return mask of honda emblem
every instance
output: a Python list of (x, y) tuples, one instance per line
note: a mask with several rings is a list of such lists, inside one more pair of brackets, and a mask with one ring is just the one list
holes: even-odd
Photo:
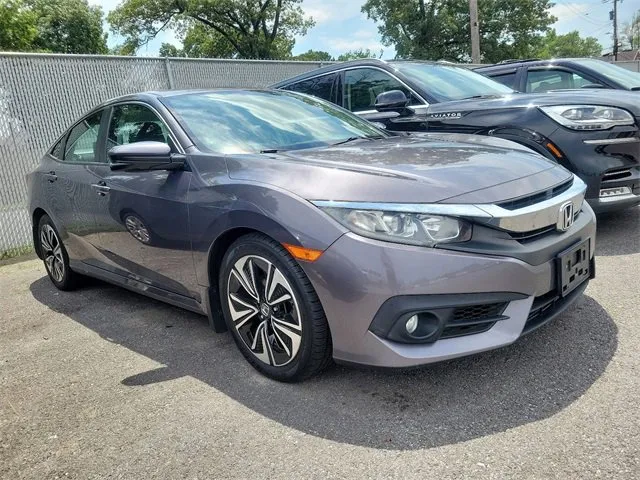
[(574, 221), (574, 206), (572, 200), (562, 205), (560, 208), (558, 221), (556, 226), (557, 230), (562, 231), (566, 231), (573, 225)]

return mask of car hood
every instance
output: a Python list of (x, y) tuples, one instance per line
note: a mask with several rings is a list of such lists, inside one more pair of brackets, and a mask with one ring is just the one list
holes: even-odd
[(257, 155), (236, 155), (227, 157), (229, 175), (233, 179), (265, 183), (290, 191), (308, 200), (415, 203), (456, 202), (456, 197), (465, 203), (491, 203), (519, 197), (547, 189), (571, 178), (572, 174), (560, 166), (529, 150), (507, 141), (495, 138), (456, 134), (414, 134), (378, 140), (360, 140), (339, 146)]
[(567, 90), (560, 92), (537, 93), (537, 94), (516, 93), (499, 97), (481, 98), (436, 103), (429, 106), (427, 113), (430, 116), (446, 113), (463, 113), (473, 111), (491, 110), (509, 108), (529, 108), (558, 105), (588, 105), (611, 106), (623, 108), (629, 111), (636, 117), (640, 116), (640, 102), (637, 92), (603, 89), (592, 90)]

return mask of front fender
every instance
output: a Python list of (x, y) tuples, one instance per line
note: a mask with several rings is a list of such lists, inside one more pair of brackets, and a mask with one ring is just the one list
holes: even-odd
[(286, 243), (323, 251), (344, 234), (347, 230), (307, 201), (287, 191), (272, 186), (251, 182), (235, 183), (224, 185), (206, 186), (193, 193), (189, 211), (192, 246), (198, 283), (203, 286), (210, 286), (209, 277), (209, 265), (211, 250), (217, 240), (231, 230), (240, 229), (249, 229), (263, 233), (281, 243)]

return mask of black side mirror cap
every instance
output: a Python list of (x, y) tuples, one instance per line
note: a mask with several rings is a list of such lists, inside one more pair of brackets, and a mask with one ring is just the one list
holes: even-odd
[(180, 154), (171, 153), (171, 147), (165, 143), (152, 141), (146, 142), (139, 142), (116, 146), (109, 150), (108, 155), (111, 160), (111, 170), (174, 170), (181, 169), (184, 165), (186, 158), (184, 155)]
[(392, 90), (379, 94), (376, 98), (375, 109), (380, 112), (392, 112), (405, 113), (406, 110), (409, 103), (409, 100), (405, 94), (405, 93), (400, 90)]

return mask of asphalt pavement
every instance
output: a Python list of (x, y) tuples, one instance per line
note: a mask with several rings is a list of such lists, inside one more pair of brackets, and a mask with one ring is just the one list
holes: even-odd
[(58, 292), (50, 283), (38, 259), (0, 266), (0, 479), (106, 478), (139, 479), (280, 478), (640, 478), (640, 208), (599, 218), (596, 278), (589, 286), (583, 299), (565, 315), (507, 348), (406, 372), (386, 372), (335, 366), (321, 376), (301, 384), (282, 384), (266, 379), (251, 368), (237, 350), (229, 334), (217, 335), (210, 330), (205, 318), (97, 281), (75, 292)]

